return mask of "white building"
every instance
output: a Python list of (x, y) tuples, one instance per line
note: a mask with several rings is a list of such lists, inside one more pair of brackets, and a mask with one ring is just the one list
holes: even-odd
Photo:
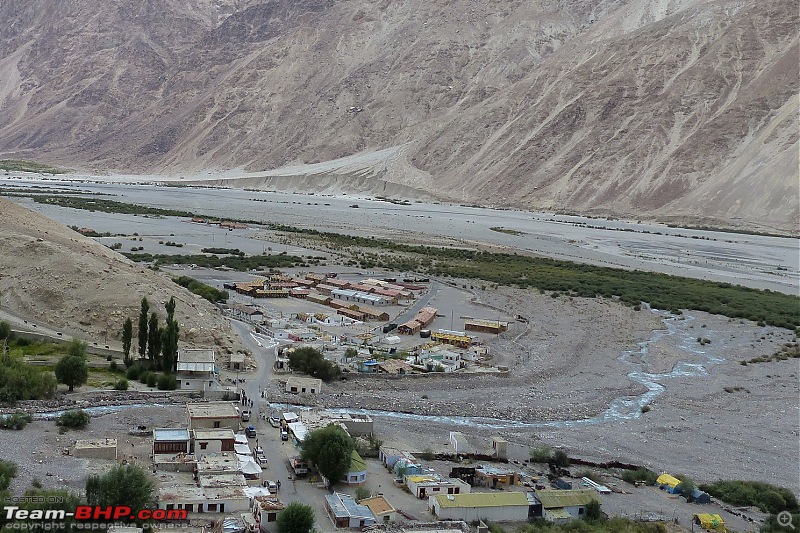
[(346, 289), (336, 289), (331, 291), (331, 295), (334, 299), (357, 304), (365, 304), (380, 307), (391, 305), (392, 301), (385, 297), (364, 292)]
[(355, 528), (359, 529), (376, 524), (376, 519), (369, 507), (356, 503), (353, 497), (347, 494), (341, 493), (335, 493), (325, 496), (326, 501), (325, 510), (336, 528)]
[(470, 485), (460, 479), (448, 478), (442, 478), (438, 475), (434, 474), (420, 474), (418, 475), (406, 475), (404, 478), (406, 485), (412, 494), (421, 499), (425, 499), (432, 495), (440, 494), (451, 495), (465, 494), (470, 493), (471, 489)]
[(528, 520), (529, 512), (529, 501), (524, 492), (493, 492), (489, 493), (475, 493), (452, 495), (442, 494), (429, 497), (429, 507), (438, 520), (461, 520), (468, 523), (480, 521), (493, 522), (520, 522)]
[(182, 349), (177, 352), (176, 379), (180, 390), (211, 391), (221, 391), (226, 389), (218, 380), (218, 371), (216, 367), (214, 350), (209, 349)]
[(551, 490), (540, 490), (536, 492), (537, 499), (541, 502), (542, 506), (543, 517), (548, 521), (560, 524), (566, 523), (574, 519), (583, 517), (586, 513), (586, 506), (593, 501), (599, 501), (597, 496), (594, 490), (587, 489), (573, 490)]

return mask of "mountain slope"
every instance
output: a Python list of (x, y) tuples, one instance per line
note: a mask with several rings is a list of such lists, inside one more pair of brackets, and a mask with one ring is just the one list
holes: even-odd
[[(346, 169), (273, 171), (288, 186), (385, 191), (502, 205), (595, 212), (790, 230), (798, 224), (798, 14), (793, 1), (697, 0), (503, 0), (484, 5), (465, 0), (378, 2), (326, 0), (213, 0), (85, 1), (8, 0), (0, 5), (0, 19), (15, 21), (0, 31), (0, 153), (99, 170), (175, 173), (236, 168), (258, 171), (385, 150), (393, 156)], [(262, 182), (275, 187), (275, 176)]]
[(164, 304), (173, 296), (176, 302), (175, 316), (181, 328), (180, 346), (215, 347), (224, 361), (231, 352), (242, 349), (241, 343), (227, 321), (216, 307), (159, 274), (137, 265), (102, 245), (58, 223), (0, 197), (0, 249), (4, 250), (0, 263), (0, 308), (22, 318), (50, 325), (83, 338), (104, 340), (118, 346), (123, 322), (129, 316), (136, 324), (141, 298), (148, 297), (152, 311), (158, 312), (162, 323), (166, 315)]

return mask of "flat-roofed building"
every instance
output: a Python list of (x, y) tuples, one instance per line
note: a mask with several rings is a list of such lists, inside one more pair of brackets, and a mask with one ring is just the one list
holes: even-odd
[(178, 388), (184, 390), (196, 390), (200, 391), (223, 388), (218, 381), (214, 350), (210, 349), (182, 349), (177, 352), (176, 375), (176, 379), (178, 384)]
[(386, 500), (384, 496), (377, 496), (361, 500), (357, 503), (367, 506), (375, 516), (378, 523), (385, 523), (394, 521), (396, 517), (396, 509)]
[(235, 450), (235, 434), (233, 430), (229, 429), (196, 429), (192, 431), (194, 437), (193, 442), (193, 453), (199, 458), (208, 454), (215, 454), (225, 452), (231, 452)]
[(190, 453), (190, 437), (188, 429), (180, 428), (173, 429), (171, 428), (157, 428), (153, 430), (153, 446), (152, 451), (153, 455), (165, 454), (174, 455), (181, 453)]
[(285, 392), (296, 394), (304, 393), (317, 394), (321, 393), (322, 381), (321, 379), (298, 376), (291, 376), (286, 379)]
[(336, 528), (355, 528), (359, 529), (376, 524), (376, 518), (368, 506), (356, 503), (353, 497), (347, 494), (341, 493), (334, 493), (325, 496), (326, 501), (325, 510)]
[(117, 460), (117, 439), (109, 438), (100, 438), (98, 439), (90, 439), (76, 440), (74, 448), (74, 457), (87, 458)]
[(240, 416), (238, 409), (230, 402), (208, 402), (204, 403), (188, 403), (187, 406), (189, 429), (230, 429), (235, 432), (239, 430)]
[(421, 499), (425, 499), (432, 495), (439, 494), (465, 494), (471, 491), (470, 485), (459, 479), (451, 478), (442, 478), (437, 475), (430, 475), (422, 474), (420, 475), (409, 475), (405, 476), (406, 485), (413, 495)]

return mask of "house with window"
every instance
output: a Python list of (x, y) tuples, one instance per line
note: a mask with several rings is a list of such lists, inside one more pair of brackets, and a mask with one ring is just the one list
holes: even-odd
[(298, 394), (302, 393), (319, 394), (321, 391), (322, 381), (321, 379), (297, 376), (291, 376), (286, 379), (285, 392), (289, 393)]
[(216, 454), (224, 452), (231, 452), (235, 451), (235, 433), (230, 429), (196, 429), (192, 431), (193, 437), (193, 453), (199, 458), (208, 454)]
[(258, 524), (261, 532), (265, 533), (270, 531), (271, 523), (274, 531), (274, 522), (276, 522), (278, 513), (284, 509), (285, 505), (273, 495), (259, 495), (252, 498), (253, 506), (253, 516)]
[(238, 409), (232, 402), (205, 402), (203, 403), (187, 403), (188, 424), (190, 430), (199, 429), (229, 429), (235, 432), (239, 430), (240, 416)]
[(162, 454), (167, 455), (188, 454), (190, 451), (190, 435), (188, 429), (157, 428), (153, 430), (153, 443), (152, 452), (153, 456)]
[(214, 350), (208, 349), (182, 349), (177, 352), (176, 375), (176, 379), (178, 384), (178, 388), (182, 390), (194, 390), (198, 391), (215, 390), (223, 390), (224, 388), (218, 380), (218, 371), (216, 367)]
[(359, 485), (366, 482), (367, 474), (367, 467), (366, 463), (356, 450), (351, 451), (351, 461), (349, 471), (343, 476), (341, 482), (352, 485)]
[(420, 474), (416, 475), (407, 475), (403, 477), (406, 485), (412, 494), (421, 499), (427, 499), (430, 495), (442, 494), (449, 495), (470, 493), (471, 489), (470, 485), (460, 479), (448, 478), (443, 478), (437, 474)]
[(378, 523), (393, 522), (396, 518), (396, 509), (386, 500), (384, 496), (377, 496), (361, 500), (357, 503), (367, 506), (375, 516)]

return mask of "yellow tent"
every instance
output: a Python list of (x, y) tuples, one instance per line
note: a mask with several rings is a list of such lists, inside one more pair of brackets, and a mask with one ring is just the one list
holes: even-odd
[(721, 517), (717, 514), (702, 513), (693, 515), (693, 522), (706, 530), (725, 533), (727, 530)]
[(666, 473), (662, 473), (657, 479), (657, 484), (660, 486), (668, 486), (672, 489), (675, 489), (681, 482), (680, 480)]

